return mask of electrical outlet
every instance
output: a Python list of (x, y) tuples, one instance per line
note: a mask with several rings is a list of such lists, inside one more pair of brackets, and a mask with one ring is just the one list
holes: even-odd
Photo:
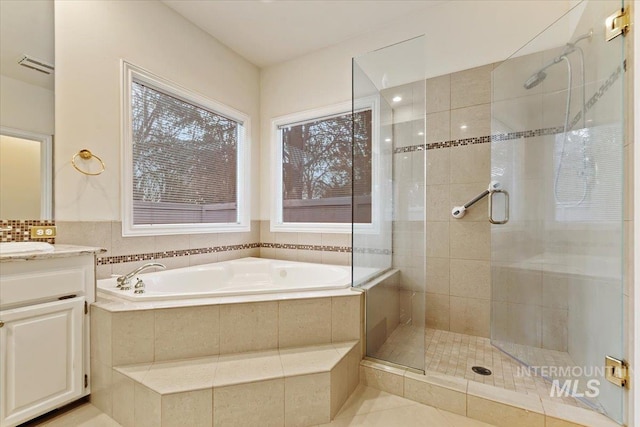
[(30, 229), (30, 235), (32, 239), (46, 239), (55, 237), (57, 229), (56, 226), (32, 226)]

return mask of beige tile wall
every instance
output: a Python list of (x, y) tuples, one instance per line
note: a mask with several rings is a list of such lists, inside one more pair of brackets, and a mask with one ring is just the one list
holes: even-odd
[[(450, 212), (453, 206), (463, 204), (486, 188), (490, 179), (490, 143), (427, 150), (426, 194), (427, 224), (426, 322), (428, 327), (474, 335), (488, 337), (490, 329), (490, 226), (486, 218), (487, 206), (486, 199), (471, 207), (463, 219), (453, 219)], [(491, 135), (491, 74), (493, 64), (427, 80), (427, 143)]]
[[(345, 342), (362, 342), (363, 326), (362, 293), (353, 292), (350, 296), (200, 306), (129, 311), (108, 311), (95, 304), (91, 309), (91, 373), (92, 401), (98, 408), (119, 420), (130, 418), (135, 414), (117, 414), (118, 399), (130, 397), (120, 395), (120, 385), (128, 381), (111, 368), (124, 365), (136, 365), (130, 369), (142, 369), (143, 363), (176, 362), (176, 366), (190, 359), (198, 366), (201, 357), (220, 356), (218, 360), (229, 359), (228, 371), (216, 371), (216, 381), (233, 383), (239, 378), (250, 377), (257, 381), (259, 376), (269, 371), (269, 363), (282, 370), (277, 350), (282, 350), (285, 358), (298, 359), (311, 365), (319, 361), (300, 355), (296, 349), (304, 346), (334, 344), (338, 353)], [(358, 383), (358, 369), (345, 368), (339, 379), (349, 383), (349, 393)], [(254, 363), (254, 368), (247, 367), (247, 359), (252, 359), (257, 351), (276, 355), (275, 359)], [(350, 364), (357, 367), (363, 351), (359, 343), (349, 354)], [(174, 387), (182, 379), (169, 376), (158, 377), (158, 384)], [(136, 391), (144, 394), (143, 399), (160, 399), (160, 395), (136, 384)], [(343, 399), (337, 396), (336, 412), (346, 398), (347, 387), (345, 383)], [(193, 381), (193, 375), (185, 380)]]
[(400, 311), (400, 272), (396, 270), (376, 280), (380, 282), (370, 288), (367, 294), (366, 301), (367, 316), (366, 329), (366, 337), (367, 355), (376, 357), (375, 356), (399, 324), (401, 316)]
[[(351, 233), (308, 233), (286, 232), (272, 232), (270, 229), (270, 221), (266, 220), (260, 221), (259, 226), (260, 231), (259, 235), (261, 243), (268, 243), (302, 245), (325, 246), (351, 247)], [(260, 248), (260, 257), (264, 258), (279, 259), (293, 261), (308, 262), (324, 264), (350, 265), (351, 261), (351, 253), (347, 252), (325, 251), (301, 249), (267, 248)]]
[[(123, 237), (121, 231), (122, 223), (114, 221), (94, 222), (79, 222), (57, 221), (57, 233), (56, 242), (60, 244), (71, 244), (102, 247), (108, 251), (100, 256), (104, 257), (189, 249), (203, 248), (217, 246), (236, 245), (260, 242), (260, 226), (258, 221), (251, 221), (251, 232), (216, 233), (157, 236)], [(259, 255), (261, 251), (257, 249), (249, 249), (167, 258), (162, 258), (158, 260), (170, 269)], [(149, 261), (135, 261), (108, 265), (98, 265), (96, 271), (96, 277), (100, 279), (109, 277), (113, 274), (124, 274)]]

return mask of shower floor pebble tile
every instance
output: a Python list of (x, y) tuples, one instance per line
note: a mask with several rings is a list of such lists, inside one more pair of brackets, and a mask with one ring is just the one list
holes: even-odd
[[(522, 365), (492, 345), (490, 339), (441, 330), (427, 328), (424, 335), (424, 343), (420, 342), (420, 329), (401, 324), (389, 337), (377, 353), (371, 356), (409, 366), (421, 366), (420, 358), (424, 357), (425, 370), (463, 378), (473, 381), (525, 394), (538, 395), (541, 399), (559, 401), (565, 404), (590, 409), (587, 405), (571, 397), (558, 397), (550, 398), (551, 385), (541, 377), (522, 375)], [(507, 350), (521, 360), (525, 360), (535, 366), (571, 366), (575, 365), (567, 353), (530, 347), (522, 345), (509, 344)], [(486, 366), (492, 371), (492, 375), (484, 376), (475, 373), (470, 369), (474, 366)], [(422, 349), (424, 345), (423, 354), (415, 349)]]

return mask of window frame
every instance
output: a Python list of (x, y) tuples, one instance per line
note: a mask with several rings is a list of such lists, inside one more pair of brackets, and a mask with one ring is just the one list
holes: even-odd
[[(375, 96), (359, 99), (354, 103), (347, 101), (336, 104), (277, 117), (271, 121), (271, 148), (273, 177), (275, 178), (274, 193), (271, 198), (271, 211), (270, 232), (277, 232), (340, 233), (344, 234), (351, 233), (353, 228), (362, 233), (375, 233), (379, 230), (380, 216), (380, 207), (378, 189), (380, 185), (378, 174), (380, 157), (379, 124), (379, 99)], [(371, 167), (372, 183), (371, 206), (371, 223), (361, 224), (344, 223), (288, 222), (283, 222), (283, 163), (283, 145), (281, 127), (309, 122), (344, 114), (351, 114), (354, 110), (358, 111), (367, 109), (371, 109)]]
[[(121, 59), (121, 121), (122, 149), (121, 153), (122, 175), (122, 236), (141, 236), (187, 234), (234, 232), (250, 232), (250, 178), (246, 175), (250, 170), (251, 123), (248, 115), (231, 107), (211, 99)], [(236, 203), (237, 221), (228, 223), (191, 223), (169, 224), (134, 224), (133, 213), (133, 152), (132, 105), (132, 85), (134, 81), (147, 85), (153, 89), (230, 119), (239, 123), (237, 146), (237, 199)]]

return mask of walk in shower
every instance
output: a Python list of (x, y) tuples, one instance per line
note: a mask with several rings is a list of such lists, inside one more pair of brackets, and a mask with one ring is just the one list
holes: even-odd
[[(374, 140), (372, 146), (372, 223), (353, 225), (353, 267), (377, 267), (382, 275), (353, 284), (366, 291), (366, 337), (367, 357), (421, 371), (434, 371), (491, 385), (601, 412), (622, 423), (623, 389), (605, 379), (605, 360), (623, 359), (623, 91), (624, 79), (623, 36), (606, 41), (605, 20), (620, 4), (610, 1), (583, 1), (507, 60), (433, 77), (428, 66), (439, 59), (429, 56), (424, 36), (353, 58), (353, 110), (372, 105)], [(353, 184), (356, 188), (360, 174), (355, 166)]]

